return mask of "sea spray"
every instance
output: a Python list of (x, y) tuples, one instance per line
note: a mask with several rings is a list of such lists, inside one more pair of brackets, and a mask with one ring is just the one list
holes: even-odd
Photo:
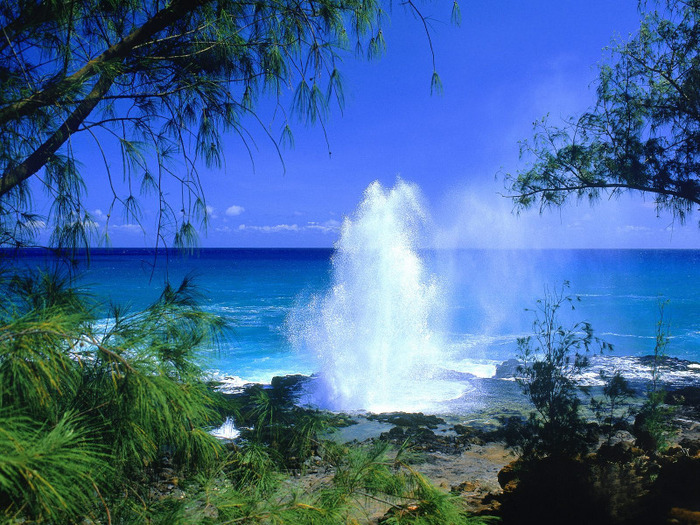
[(240, 431), (235, 427), (235, 423), (233, 419), (229, 417), (224, 422), (221, 426), (209, 432), (214, 437), (224, 440), (229, 440), (231, 441), (237, 439), (240, 435)]
[[(412, 411), (429, 409), (437, 399), (445, 397), (444, 384), (435, 381), (436, 372), (445, 359), (439, 328), (445, 307), (440, 284), (435, 276), (429, 274), (419, 253), (421, 239), (430, 221), (417, 186), (399, 180), (393, 189), (385, 190), (377, 181), (369, 186), (355, 214), (345, 219), (332, 261), (332, 281), (328, 291), (291, 318), (296, 343), (318, 360), (320, 370), (309, 400), (314, 404), (334, 410), (365, 410), (375, 412), (401, 410)], [(447, 395), (458, 396), (464, 388), (452, 384)]]

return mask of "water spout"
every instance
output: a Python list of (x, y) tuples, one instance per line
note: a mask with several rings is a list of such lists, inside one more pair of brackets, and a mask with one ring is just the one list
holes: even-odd
[[(417, 186), (399, 180), (393, 189), (385, 190), (377, 181), (369, 186), (355, 214), (345, 219), (332, 261), (333, 276), (330, 289), (321, 297), (317, 297), (296, 321), (296, 331), (301, 345), (318, 359), (320, 371), (311, 396), (314, 404), (334, 410), (365, 410), (375, 412), (400, 410), (413, 411), (426, 409), (446, 393), (436, 393), (435, 373), (443, 362), (444, 354), (439, 328), (445, 307), (439, 281), (428, 272), (419, 253), (420, 242), (429, 221)], [(454, 384), (448, 396), (458, 396), (462, 389), (455, 390)]]
[(224, 440), (233, 440), (237, 439), (240, 435), (240, 431), (235, 427), (235, 423), (233, 419), (229, 417), (224, 422), (221, 426), (211, 431), (211, 435), (217, 438)]

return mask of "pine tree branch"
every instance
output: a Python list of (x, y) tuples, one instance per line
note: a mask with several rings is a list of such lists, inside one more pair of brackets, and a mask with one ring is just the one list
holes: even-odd
[(40, 146), (20, 164), (6, 170), (0, 179), (0, 197), (4, 196), (15, 187), (33, 175), (46, 164), (48, 160), (66, 141), (78, 128), (108, 91), (113, 83), (114, 79), (111, 75), (103, 74), (86, 97), (49, 139)]
[(677, 191), (660, 188), (622, 183), (608, 183), (604, 182), (592, 183), (594, 182), (577, 185), (567, 185), (547, 187), (539, 187), (533, 188), (527, 191), (521, 191), (511, 195), (503, 195), (504, 197), (516, 200), (529, 197), (540, 196), (547, 193), (569, 193), (593, 189), (634, 190), (649, 193), (663, 195), (689, 201), (700, 206), (700, 195), (693, 196)]
[(101, 72), (107, 64), (122, 62), (137, 46), (149, 40), (156, 34), (210, 0), (175, 0), (167, 7), (157, 13), (150, 19), (121, 40), (90, 61), (71, 75), (50, 83), (46, 88), (22, 100), (4, 107), (0, 109), (0, 126), (14, 120), (18, 120), (31, 114), (39, 108), (55, 104), (65, 93), (74, 91), (90, 78)]

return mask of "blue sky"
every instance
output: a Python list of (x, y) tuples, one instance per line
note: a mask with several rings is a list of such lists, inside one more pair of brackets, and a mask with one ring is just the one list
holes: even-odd
[[(518, 141), (532, 136), (532, 123), (548, 113), (553, 121), (586, 110), (593, 102), (596, 65), (604, 59), (604, 49), (615, 36), (625, 38), (638, 27), (637, 0), (462, 1), (462, 24), (458, 28), (449, 23), (450, 7), (447, 3), (425, 5), (425, 13), (434, 18), (432, 35), (438, 69), (444, 88), (443, 94), (430, 96), (431, 60), (428, 44), (419, 22), (397, 5), (386, 28), (387, 54), (371, 63), (348, 56), (343, 63), (346, 103), (344, 111), (333, 111), (326, 126), (331, 153), (330, 158), (321, 128), (295, 126), (295, 148), (284, 150), (285, 171), (273, 147), (253, 122), (250, 127), (257, 143), (253, 166), (237, 136), (226, 138), (226, 168), (202, 172), (210, 217), (209, 231), (201, 233), (201, 246), (242, 247), (274, 246), (329, 247), (336, 241), (341, 220), (355, 209), (365, 188), (375, 179), (391, 187), (398, 176), (420, 186), (435, 223), (435, 245), (454, 247), (530, 248), (609, 248), (614, 247), (697, 248), (700, 237), (695, 216), (683, 227), (666, 214), (657, 218), (651, 197), (629, 196), (594, 206), (574, 205), (541, 215), (534, 211), (513, 216), (510, 202), (498, 194), (503, 191), (502, 175), (524, 166), (518, 159)], [(144, 232), (122, 217), (114, 218), (110, 232), (113, 246), (153, 246), (154, 210), (144, 201)], [(103, 188), (90, 184), (87, 205), (101, 225), (110, 200)], [(271, 122), (271, 128), (277, 136), (280, 122)], [(102, 161), (82, 159), (87, 166)]]

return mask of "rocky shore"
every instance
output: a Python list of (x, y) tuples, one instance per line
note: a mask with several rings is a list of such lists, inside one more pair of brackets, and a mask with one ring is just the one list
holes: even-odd
[[(501, 429), (490, 430), (462, 424), (449, 424), (443, 417), (399, 413), (353, 417), (367, 431), (381, 432), (365, 441), (379, 440), (388, 441), (397, 447), (409, 445), (413, 453), (412, 466), (438, 487), (460, 499), (471, 513), (482, 516), (498, 516), (506, 523), (568, 523), (624, 524), (649, 523), (700, 524), (700, 387), (686, 387), (670, 394), (675, 405), (674, 428), (667, 447), (660, 451), (648, 451), (641, 447), (631, 428), (617, 431), (611, 440), (602, 439), (590, 454), (576, 458), (546, 458), (526, 465), (506, 444)], [(310, 468), (305, 475), (308, 479), (332, 475), (328, 470)]]
[[(472, 515), (498, 517), (504, 523), (539, 523), (654, 524), (659, 523), (700, 524), (700, 366), (680, 360), (667, 360), (665, 388), (671, 426), (664, 444), (652, 443), (635, 428), (633, 416), (621, 421), (614, 432), (605, 432), (594, 420), (590, 422), (591, 432), (599, 437), (586, 454), (574, 457), (544, 457), (526, 461), (507, 445), (505, 420), (525, 416), (530, 409), (511, 378), (518, 368), (515, 363), (507, 362), (499, 369), (498, 378), (482, 380), (480, 392), (483, 402), (467, 413), (444, 415), (412, 413), (358, 414), (333, 414), (337, 431), (322, 437), (350, 447), (385, 442), (402, 451), (404, 461), (441, 490), (459, 500)], [(320, 453), (309, 458), (296, 471), (289, 482), (310, 491), (322, 486), (334, 475), (333, 470)], [(301, 376), (289, 376), (274, 380), (274, 385), (292, 395), (308, 380)], [(379, 504), (369, 503), (367, 523), (381, 523), (389, 509)], [(645, 386), (641, 376), (634, 389), (641, 394)], [(630, 400), (630, 407), (641, 405), (641, 398)], [(645, 366), (641, 357), (636, 366)]]

